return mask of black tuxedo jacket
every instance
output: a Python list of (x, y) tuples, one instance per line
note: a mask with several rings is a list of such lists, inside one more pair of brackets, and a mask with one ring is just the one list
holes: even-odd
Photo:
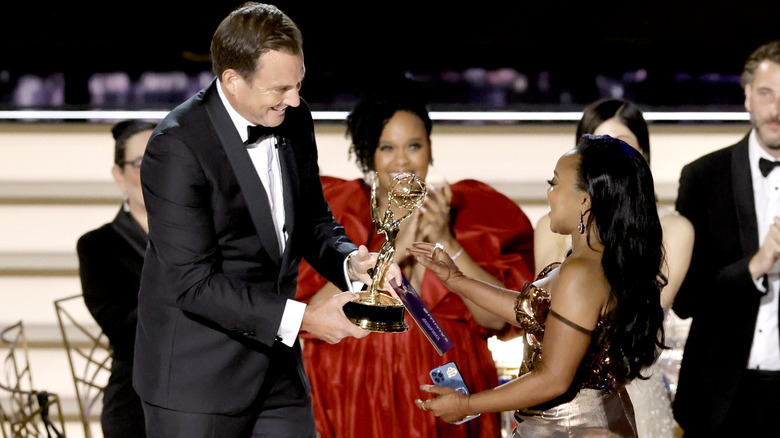
[(761, 295), (749, 273), (748, 264), (752, 256), (757, 252), (759, 239), (750, 167), (748, 157), (748, 135), (738, 143), (705, 156), (683, 167), (676, 207), (679, 212), (691, 220), (695, 230), (695, 241), (691, 266), (672, 307), (681, 318), (693, 317), (685, 348), (674, 407), (675, 418), (686, 431), (717, 432), (719, 423), (730, 407), (742, 373), (747, 368)]
[(278, 133), (288, 240), (281, 255), (266, 194), (247, 151), (218, 94), (216, 81), (171, 112), (158, 126), (148, 144), (141, 172), (144, 196), (149, 215), (150, 233), (140, 287), (134, 375), (134, 385), (144, 401), (160, 407), (190, 412), (232, 414), (246, 409), (257, 397), (269, 363), (283, 350), (297, 356), (298, 371), (305, 390), (309, 388), (300, 356), (299, 342), (291, 350), (275, 341), (286, 301), (295, 297), (298, 268), (302, 256), (331, 281), (345, 289), (342, 261), (356, 247), (348, 240), (343, 229), (334, 219), (323, 196), (318, 170), (312, 118), (305, 101), (297, 108), (289, 107)]

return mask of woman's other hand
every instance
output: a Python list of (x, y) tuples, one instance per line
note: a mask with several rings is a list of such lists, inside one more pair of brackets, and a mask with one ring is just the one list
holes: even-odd
[(435, 398), (424, 400), (416, 399), (415, 404), (422, 410), (429, 411), (446, 422), (451, 423), (458, 422), (468, 416), (469, 395), (456, 391), (452, 388), (432, 385), (421, 385), (420, 390), (439, 396)]

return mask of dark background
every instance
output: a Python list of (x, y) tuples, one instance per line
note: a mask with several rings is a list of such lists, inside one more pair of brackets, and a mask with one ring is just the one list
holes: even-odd
[[(745, 58), (760, 44), (780, 37), (780, 1), (656, 1), (652, 2), (524, 1), (507, 2), (481, 1), (457, 5), (453, 2), (374, 2), (276, 1), (303, 31), (307, 73), (302, 95), (317, 109), (349, 109), (356, 91), (368, 81), (405, 73), (430, 84), (433, 109), (575, 109), (616, 89), (646, 108), (740, 109), (742, 96), (738, 81)], [(91, 100), (85, 84), (93, 73), (123, 71), (135, 78), (147, 71), (182, 71), (192, 75), (209, 70), (208, 49), (212, 33), (224, 16), (243, 2), (194, 2), (137, 0), (133, 2), (22, 2), (4, 6), (0, 26), (0, 106), (15, 106), (11, 94), (22, 75), (60, 75), (65, 85), (65, 107), (87, 107)], [(511, 88), (478, 80), (498, 68), (517, 73), (525, 86)], [(179, 101), (155, 102), (156, 106), (173, 107)], [(133, 102), (132, 107), (154, 106), (147, 102)]]

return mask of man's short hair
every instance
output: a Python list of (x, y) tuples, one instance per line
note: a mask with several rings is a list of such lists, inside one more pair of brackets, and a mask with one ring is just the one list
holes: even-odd
[(780, 65), (780, 40), (775, 40), (761, 46), (752, 53), (745, 63), (742, 74), (741, 81), (743, 88), (753, 83), (755, 71), (763, 61), (768, 60)]
[(275, 50), (295, 55), (302, 54), (302, 35), (296, 24), (285, 14), (275, 6), (252, 2), (247, 2), (230, 13), (219, 25), (212, 39), (211, 46), (212, 70), (219, 78), (226, 69), (233, 69), (246, 79), (251, 77), (256, 70), (259, 57), (270, 50)]

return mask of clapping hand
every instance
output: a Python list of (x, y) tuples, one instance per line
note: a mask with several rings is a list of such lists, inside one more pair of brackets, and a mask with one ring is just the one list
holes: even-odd
[(757, 279), (769, 272), (780, 258), (780, 218), (775, 217), (765, 238), (763, 243), (756, 254), (751, 258), (749, 266), (750, 272), (754, 279)]
[(419, 240), (431, 242), (441, 242), (449, 247), (453, 247), (457, 244), (450, 230), (450, 206), (452, 199), (452, 192), (450, 186), (444, 182), (443, 187), (439, 188), (429, 184), (427, 196), (425, 202), (419, 209), (420, 217), (418, 228), (418, 232)]

